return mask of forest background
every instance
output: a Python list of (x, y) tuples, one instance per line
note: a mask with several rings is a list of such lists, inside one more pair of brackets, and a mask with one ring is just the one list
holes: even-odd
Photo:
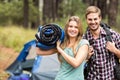
[(69, 16), (76, 15), (80, 17), (83, 23), (84, 32), (86, 28), (87, 27), (85, 19), (85, 12), (86, 8), (90, 5), (94, 5), (99, 7), (101, 9), (102, 13), (102, 17), (104, 22), (108, 23), (111, 27), (112, 28), (118, 31), (120, 30), (120, 11), (120, 1), (118, 0), (0, 0), (0, 40), (0, 45), (3, 46), (12, 48), (19, 53), (25, 43), (35, 38), (35, 36), (34, 36), (37, 31), (38, 26), (43, 25), (50, 23), (54, 23), (59, 24), (63, 28)]
[(76, 15), (80, 17), (83, 23), (83, 24), (84, 32), (87, 26), (85, 20), (85, 12), (86, 8), (90, 5), (94, 5), (99, 7), (101, 9), (102, 13), (102, 17), (104, 22), (108, 23), (111, 27), (112, 28), (118, 31), (119, 31), (120, 27), (119, 28), (120, 22), (120, 4), (119, 6), (120, 1), (118, 0), (0, 0), (0, 40), (0, 45), (3, 46), (12, 48), (19, 53), (25, 43), (33, 39), (35, 39), (35, 36), (34, 36), (37, 31), (38, 26), (50, 23), (54, 23), (59, 24), (63, 28), (69, 16)]
[[(85, 19), (85, 12), (86, 8), (90, 5), (94, 5), (99, 7), (101, 9), (103, 21), (110, 25), (111, 27), (112, 28), (120, 33), (120, 0), (0, 0), (0, 64), (2, 64), (0, 67), (0, 69), (4, 68), (5, 70), (7, 64), (6, 63), (5, 65), (6, 59), (9, 63), (11, 58), (15, 58), (13, 55), (17, 56), (23, 48), (25, 43), (34, 39), (35, 39), (35, 35), (39, 26), (42, 25), (44, 25), (50, 23), (55, 23), (61, 26), (63, 28), (66, 22), (66, 21), (70, 16), (75, 15), (79, 16), (81, 18), (84, 32), (87, 26)], [(2, 76), (0, 73), (0, 80), (1, 80)], [(11, 53), (13, 57), (9, 57), (11, 56)]]

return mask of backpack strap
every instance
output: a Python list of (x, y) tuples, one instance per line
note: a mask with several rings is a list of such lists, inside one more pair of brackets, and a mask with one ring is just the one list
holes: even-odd
[(110, 30), (110, 26), (106, 25), (108, 24), (103, 23), (99, 24), (101, 25), (101, 28), (102, 26), (105, 31), (107, 35), (106, 36), (106, 40), (112, 42), (112, 38)]
[[(99, 24), (102, 26), (100, 27), (104, 27), (103, 28), (106, 32), (107, 36), (106, 34), (106, 40), (112, 42), (112, 38), (111, 33), (109, 29), (110, 29), (110, 26), (106, 25), (108, 24), (103, 23)], [(116, 55), (115, 58), (116, 64), (119, 64), (119, 57), (118, 59)]]

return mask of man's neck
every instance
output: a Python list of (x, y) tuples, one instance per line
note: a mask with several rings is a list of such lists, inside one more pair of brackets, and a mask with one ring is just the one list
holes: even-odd
[(100, 27), (95, 31), (90, 30), (92, 34), (94, 39), (95, 39), (99, 38), (100, 32), (101, 27)]

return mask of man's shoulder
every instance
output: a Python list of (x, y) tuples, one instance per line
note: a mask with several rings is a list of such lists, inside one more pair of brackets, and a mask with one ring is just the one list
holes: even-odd
[(110, 29), (110, 32), (115, 34), (119, 34), (120, 36), (120, 33), (113, 29)]

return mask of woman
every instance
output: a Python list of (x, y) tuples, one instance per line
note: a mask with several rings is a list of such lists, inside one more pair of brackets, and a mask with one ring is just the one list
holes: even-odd
[(65, 26), (65, 38), (63, 42), (64, 43), (60, 43), (60, 41), (57, 41), (57, 45), (56, 49), (53, 49), (45, 51), (40, 49), (41, 48), (36, 48), (37, 54), (42, 55), (49, 55), (55, 53), (57, 53), (59, 55), (59, 59), (61, 63), (60, 69), (55, 79), (56, 80), (84, 80), (84, 76), (83, 73), (85, 61), (87, 57), (88, 54), (89, 44), (87, 40), (83, 39), (82, 38), (83, 33), (82, 28), (81, 22), (79, 18), (80, 17), (74, 16), (72, 16), (67, 22)]

